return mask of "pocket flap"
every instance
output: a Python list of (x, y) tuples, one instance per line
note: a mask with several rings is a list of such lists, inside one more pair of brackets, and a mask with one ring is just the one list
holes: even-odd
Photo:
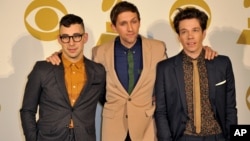
[(103, 111), (102, 116), (105, 117), (110, 118), (114, 118), (115, 112), (115, 111), (109, 109), (103, 108)]

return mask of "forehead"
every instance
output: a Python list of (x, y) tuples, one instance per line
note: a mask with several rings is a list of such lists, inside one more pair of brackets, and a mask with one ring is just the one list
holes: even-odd
[(138, 19), (138, 17), (137, 13), (129, 11), (125, 11), (125, 12), (120, 13), (117, 18), (117, 21), (128, 21), (134, 19)]
[(70, 34), (68, 35), (76, 33), (80, 33), (84, 32), (83, 28), (81, 24), (72, 24), (68, 27), (66, 27), (62, 25), (61, 27), (60, 25), (60, 31), (59, 29), (60, 34)]
[(179, 26), (180, 29), (185, 28), (185, 29), (188, 28), (192, 28), (201, 27), (200, 24), (199, 20), (195, 18), (191, 18), (193, 19), (185, 19), (180, 21)]

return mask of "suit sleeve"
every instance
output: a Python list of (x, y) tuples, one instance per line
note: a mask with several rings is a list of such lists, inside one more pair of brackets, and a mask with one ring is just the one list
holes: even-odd
[(164, 88), (166, 83), (165, 82), (164, 72), (164, 68), (163, 64), (158, 64), (157, 69), (155, 86), (154, 93), (156, 99), (156, 103), (155, 118), (157, 130), (157, 137), (159, 141), (170, 141), (172, 140), (170, 131), (168, 117), (167, 112), (166, 93), (165, 89)]
[(228, 135), (228, 140), (230, 137), (230, 125), (236, 125), (238, 121), (237, 117), (236, 100), (235, 82), (234, 75), (231, 62), (229, 58), (227, 58), (227, 66), (226, 75), (227, 83), (226, 90), (227, 88), (226, 101), (226, 128)]
[[(105, 104), (106, 100), (106, 72), (104, 66), (103, 68), (103, 64), (102, 66), (103, 71), (105, 74), (104, 73), (104, 77), (103, 81), (104, 79), (104, 84), (103, 89), (100, 96), (99, 101), (102, 106)], [(99, 46), (96, 46), (92, 48), (92, 60), (96, 62), (101, 64), (102, 63), (98, 60), (101, 60), (97, 58), (100, 57), (100, 53), (99, 55), (98, 52)]]
[(39, 70), (37, 62), (36, 64), (30, 74), (29, 74), (27, 83), (25, 89), (22, 106), (20, 112), (22, 126), (26, 140), (27, 141), (36, 141), (37, 139), (37, 133), (36, 120), (36, 116), (39, 100), (41, 91), (40, 80), (39, 76), (40, 78)]
[(104, 105), (106, 101), (106, 73), (104, 67), (103, 68), (103, 74), (104, 72), (103, 77), (103, 81), (102, 85), (103, 83), (102, 91), (100, 95), (99, 101), (102, 106), (104, 106)]

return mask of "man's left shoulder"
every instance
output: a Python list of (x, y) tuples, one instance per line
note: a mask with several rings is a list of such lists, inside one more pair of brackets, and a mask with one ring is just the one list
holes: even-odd
[(217, 55), (219, 56), (215, 57), (213, 61), (218, 62), (225, 62), (226, 60), (226, 62), (230, 61), (230, 58), (228, 56), (224, 55)]
[(142, 37), (142, 41), (149, 42), (155, 44), (166, 44), (162, 41), (157, 39), (149, 38)]
[(214, 59), (207, 62), (209, 64), (213, 64), (217, 66), (218, 67), (224, 67), (229, 65), (230, 67), (232, 64), (232, 63), (229, 57), (224, 55), (218, 55), (218, 56), (214, 58)]

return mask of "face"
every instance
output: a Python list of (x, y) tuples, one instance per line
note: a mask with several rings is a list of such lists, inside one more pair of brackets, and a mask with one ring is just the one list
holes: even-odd
[(123, 45), (129, 48), (133, 46), (135, 43), (137, 39), (138, 34), (139, 32), (140, 22), (136, 13), (130, 12), (131, 11), (127, 11), (119, 14), (117, 18), (116, 25), (112, 25), (113, 30), (117, 32), (119, 34), (121, 42)]
[[(76, 37), (71, 37), (68, 43), (63, 42), (61, 38), (59, 36), (58, 38), (58, 42), (61, 44), (62, 48), (62, 56), (63, 54), (65, 58), (72, 62), (76, 62), (83, 58), (83, 51), (84, 45), (87, 41), (88, 37), (88, 34), (84, 31), (82, 26), (79, 24), (73, 24), (69, 27), (61, 26), (59, 32), (60, 32), (60, 36), (63, 37), (71, 36), (75, 36)], [(79, 41), (79, 39), (81, 35), (83, 35), (81, 41), (77, 42), (74, 41), (73, 38), (78, 38)]]
[(189, 56), (192, 58), (194, 58), (198, 57), (202, 49), (202, 44), (204, 37), (205, 39), (206, 31), (202, 32), (202, 30), (198, 20), (194, 18), (192, 19), (187, 19), (180, 21), (179, 26), (179, 36), (178, 38), (181, 43), (183, 47), (184, 52)]

